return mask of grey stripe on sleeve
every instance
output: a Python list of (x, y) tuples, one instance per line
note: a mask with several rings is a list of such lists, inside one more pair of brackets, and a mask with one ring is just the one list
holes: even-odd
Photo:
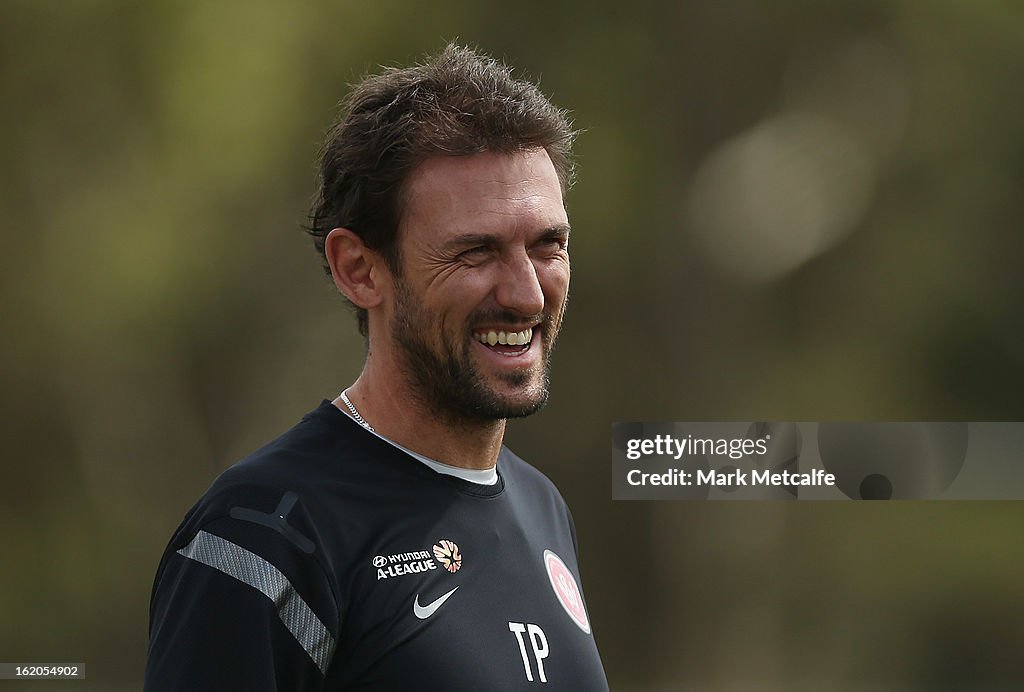
[(190, 543), (177, 552), (185, 557), (214, 568), (258, 590), (272, 601), (280, 619), (319, 668), (325, 674), (334, 651), (335, 641), (329, 631), (295, 589), (282, 572), (266, 560), (246, 549), (219, 536), (200, 530)]

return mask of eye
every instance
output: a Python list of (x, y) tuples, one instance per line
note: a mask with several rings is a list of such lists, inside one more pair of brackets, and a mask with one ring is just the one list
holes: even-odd
[(553, 254), (566, 250), (568, 245), (568, 238), (564, 237), (553, 237), (541, 238), (534, 246), (535, 250), (542, 253)]
[(458, 253), (457, 259), (468, 264), (479, 264), (487, 260), (491, 253), (491, 248), (482, 245), (471, 247)]

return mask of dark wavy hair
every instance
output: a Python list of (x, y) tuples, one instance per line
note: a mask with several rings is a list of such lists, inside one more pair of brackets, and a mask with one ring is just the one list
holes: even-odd
[[(344, 227), (357, 234), (367, 247), (381, 254), (393, 273), (402, 274), (396, 234), (403, 214), (404, 191), (412, 171), (428, 158), (439, 156), (461, 156), (487, 152), (511, 154), (544, 147), (557, 173), (564, 194), (574, 181), (571, 149), (575, 133), (566, 112), (554, 106), (533, 83), (517, 79), (505, 65), (470, 48), (450, 44), (438, 54), (427, 58), (422, 64), (404, 68), (388, 68), (357, 83), (341, 105), (341, 116), (329, 131), (320, 154), (319, 185), (306, 228), (329, 274), (324, 248), (327, 235), (335, 228)], [(354, 306), (361, 334), (368, 336), (368, 312)]]

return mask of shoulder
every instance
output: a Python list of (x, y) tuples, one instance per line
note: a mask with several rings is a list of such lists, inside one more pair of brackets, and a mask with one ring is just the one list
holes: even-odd
[(344, 486), (356, 487), (394, 472), (401, 472), (401, 465), (395, 463), (395, 450), (361, 428), (326, 400), (293, 427), (223, 471), (212, 483), (193, 508), (194, 520), (202, 521), (226, 515), (236, 506), (259, 507), (266, 513), (276, 508), (286, 494), (296, 494), (306, 509), (311, 509), (329, 489), (335, 501), (344, 495)]
[(502, 447), (498, 463), (498, 468), (504, 479), (507, 487), (513, 493), (521, 492), (527, 494), (536, 499), (545, 498), (564, 507), (566, 503), (557, 487), (546, 475), (533, 465), (523, 459), (506, 447)]
[(503, 446), (499, 461), (499, 468), (505, 481), (508, 499), (512, 505), (523, 509), (523, 521), (538, 535), (549, 535), (554, 529), (571, 542), (573, 558), (578, 550), (575, 525), (570, 509), (556, 485), (542, 472)]
[(265, 507), (265, 511), (270, 511), (286, 491), (298, 492), (315, 483), (325, 466), (324, 462), (335, 443), (336, 433), (332, 434), (317, 414), (319, 407), (290, 429), (221, 472), (192, 508), (186, 518), (186, 524), (203, 523), (227, 515), (236, 505)]
[(323, 527), (341, 524), (346, 516), (360, 512), (357, 490), (368, 475), (386, 473), (388, 466), (377, 440), (363, 431), (329, 402), (325, 401), (292, 428), (222, 472), (185, 515), (168, 544), (168, 554), (173, 554), (191, 544), (201, 532), (215, 531), (223, 538), (239, 542), (247, 549), (256, 553), (288, 551), (324, 564)]
[(515, 478), (521, 482), (528, 483), (556, 492), (557, 488), (553, 482), (539, 469), (519, 456), (507, 447), (503, 446), (499, 455), (498, 468), (506, 477)]

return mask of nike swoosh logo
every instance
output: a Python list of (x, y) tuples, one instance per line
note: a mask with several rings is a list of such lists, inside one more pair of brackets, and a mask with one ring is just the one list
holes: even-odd
[(418, 598), (418, 593), (414, 602), (414, 613), (417, 618), (424, 620), (432, 616), (440, 607), (459, 587), (455, 587), (450, 591), (435, 600), (426, 606), (420, 606)]

